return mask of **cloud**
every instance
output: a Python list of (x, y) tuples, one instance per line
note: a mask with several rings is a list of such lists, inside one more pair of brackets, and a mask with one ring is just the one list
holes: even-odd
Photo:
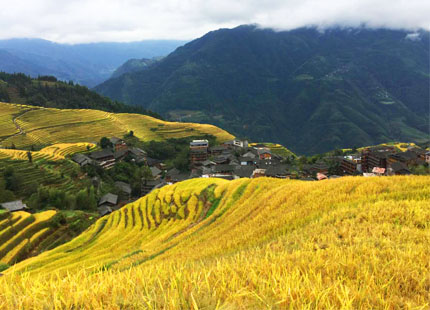
[(256, 23), (264, 27), (286, 30), (303, 26), (317, 26), (321, 28), (332, 26), (359, 26), (397, 28), (404, 28), (412, 31), (430, 28), (430, 1), (426, 0), (279, 0), (109, 0), (18, 0), (12, 1), (0, 0), (0, 38), (23, 37), (33, 37), (68, 43), (106, 41), (130, 41), (148, 39), (192, 39), (200, 36), (211, 30), (243, 24)]
[(410, 33), (408, 34), (407, 34), (405, 38), (408, 40), (415, 41), (419, 41), (421, 40), (421, 36), (420, 33)]

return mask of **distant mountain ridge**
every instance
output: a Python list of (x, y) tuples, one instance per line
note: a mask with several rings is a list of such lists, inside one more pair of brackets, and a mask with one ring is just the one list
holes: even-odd
[(9, 73), (24, 73), (33, 77), (40, 75), (52, 75), (62, 80), (70, 80), (83, 85), (91, 87), (96, 85), (109, 78), (114, 71), (125, 62), (132, 58), (150, 58), (167, 55), (179, 46), (185, 43), (185, 41), (165, 40), (150, 40), (137, 42), (121, 43), (108, 42), (100, 43), (78, 44), (73, 45), (56, 43), (40, 39), (11, 39), (7, 40), (0, 40), (0, 70)]
[(21, 73), (17, 74), (11, 74), (0, 72), (0, 102), (14, 103), (26, 105), (67, 109), (96, 109), (110, 112), (135, 113), (148, 115), (157, 118), (162, 118), (158, 114), (144, 109), (141, 107), (127, 105), (116, 101), (113, 101), (106, 97), (100, 95), (84, 86), (58, 81), (55, 77), (49, 76), (42, 76), (37, 79), (34, 79)]
[(255, 141), (271, 141), (283, 144), (300, 154), (321, 153), (335, 148), (371, 145), (392, 140), (415, 141), (427, 138), (428, 125), (429, 79), (429, 32), (419, 32), (413, 35), (408, 31), (379, 29), (330, 29), (322, 33), (312, 28), (304, 28), (281, 32), (249, 26), (241, 26), (236, 28), (214, 31), (179, 48), (159, 62), (147, 69), (108, 80), (95, 88), (99, 93), (124, 102), (142, 106), (158, 112), (170, 119), (211, 123), (221, 127), (239, 136), (249, 137)]
[(146, 59), (148, 58), (136, 59), (131, 59), (127, 61), (122, 65), (115, 70), (111, 76), (111, 78), (115, 78), (127, 73), (131, 73), (146, 69), (150, 66), (154, 64), (158, 61), (162, 59), (162, 57), (157, 57), (159, 58)]

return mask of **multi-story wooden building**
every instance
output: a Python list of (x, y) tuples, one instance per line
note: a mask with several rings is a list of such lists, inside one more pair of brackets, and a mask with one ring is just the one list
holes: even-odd
[(199, 165), (208, 159), (208, 152), (209, 144), (208, 140), (193, 140), (190, 144), (190, 161), (192, 166)]

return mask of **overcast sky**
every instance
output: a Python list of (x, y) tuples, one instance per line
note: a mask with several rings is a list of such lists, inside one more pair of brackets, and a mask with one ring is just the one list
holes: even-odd
[(256, 23), (263, 26), (279, 29), (289, 29), (309, 25), (324, 27), (335, 25), (352, 26), (366, 25), (372, 27), (409, 28), (407, 29), (430, 28), (430, 0), (153, 0), (0, 0), (0, 39), (16, 37), (42, 38), (63, 43), (72, 43), (106, 41), (134, 41), (148, 39), (193, 39), (199, 37), (212, 30), (225, 27), (231, 28), (241, 24)]

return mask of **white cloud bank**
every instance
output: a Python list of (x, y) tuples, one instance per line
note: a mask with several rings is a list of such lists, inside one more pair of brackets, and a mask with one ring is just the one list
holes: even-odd
[(423, 29), (430, 30), (430, 0), (14, 0), (0, 0), (0, 38), (27, 37), (48, 39), (54, 41), (71, 43), (105, 41), (131, 41), (147, 39), (192, 39), (200, 36), (209, 31), (224, 27), (234, 27), (241, 24), (257, 23), (265, 27), (270, 27), (281, 30), (311, 25), (323, 28), (336, 25), (345, 26), (356, 26), (365, 25), (371, 27), (403, 28), (412, 30)]

